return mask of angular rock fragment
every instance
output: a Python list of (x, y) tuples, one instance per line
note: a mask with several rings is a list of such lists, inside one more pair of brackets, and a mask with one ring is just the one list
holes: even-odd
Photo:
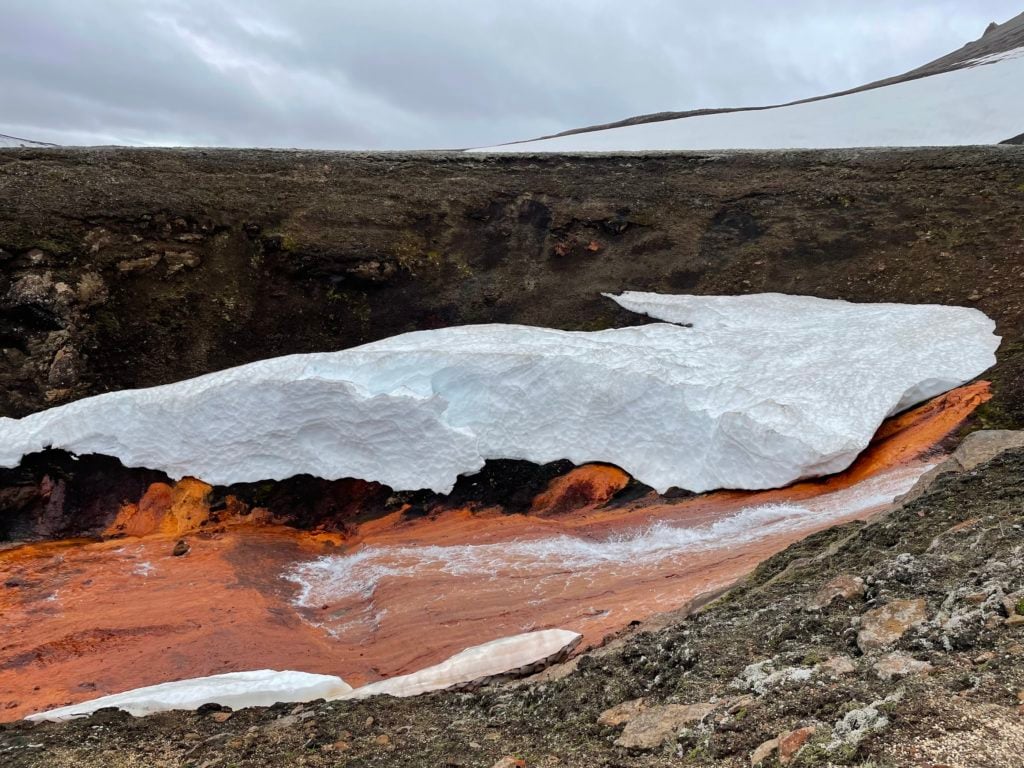
[(827, 607), (839, 599), (849, 601), (863, 596), (865, 591), (864, 579), (847, 574), (843, 574), (834, 578), (824, 585), (812, 598), (808, 604), (808, 610), (821, 610)]
[(929, 662), (917, 660), (912, 657), (902, 653), (892, 653), (883, 657), (873, 665), (873, 669), (879, 678), (886, 681), (914, 675), (927, 674), (933, 670), (933, 666)]
[(640, 750), (654, 750), (667, 741), (676, 737), (682, 728), (699, 723), (716, 708), (711, 704), (670, 704), (648, 708), (629, 720), (615, 744), (621, 747)]
[(779, 738), (775, 737), (760, 744), (751, 754), (750, 760), (752, 768), (762, 765), (767, 760), (777, 751), (779, 744)]
[(640, 715), (647, 707), (642, 698), (624, 702), (603, 711), (599, 716), (597, 720), (598, 724), (608, 727), (615, 727), (626, 723)]
[(896, 600), (867, 612), (862, 616), (856, 644), (865, 653), (885, 648), (898, 642), (910, 628), (927, 620), (927, 610), (924, 598), (910, 600)]
[(856, 670), (856, 666), (853, 661), (847, 656), (836, 656), (828, 659), (820, 664), (817, 669), (834, 677), (839, 677), (854, 673)]
[(816, 733), (816, 727), (812, 725), (789, 731), (782, 733), (778, 738), (778, 746), (779, 760), (780, 764), (784, 766), (790, 764), (804, 745)]

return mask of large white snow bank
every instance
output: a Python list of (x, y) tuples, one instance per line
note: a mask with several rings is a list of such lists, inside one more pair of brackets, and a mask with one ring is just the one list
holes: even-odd
[(476, 150), (490, 152), (554, 152), (743, 149), (826, 148), (885, 146), (937, 146), (999, 143), (1024, 132), (1024, 54), (1023, 48), (975, 60), (972, 66), (840, 96), (757, 111), (744, 111), (693, 116), (493, 147)]
[(571, 332), (512, 325), (479, 325), (409, 333), (348, 350), (270, 359), (165, 386), (100, 395), (15, 420), (0, 417), (0, 466), (16, 466), (23, 455), (50, 447), (116, 456), (125, 464), (162, 470), (174, 477), (190, 475), (215, 484), (281, 479), (305, 473), (328, 479), (355, 477), (403, 489), (450, 490), (458, 475), (475, 472), (488, 458), (613, 463), (661, 492), (673, 486), (699, 492), (717, 488), (762, 489), (844, 469), (864, 448), (885, 416), (970, 380), (995, 363), (994, 322), (974, 309), (928, 305), (859, 304), (774, 294), (733, 297), (675, 297), (627, 293), (614, 299), (627, 308), (693, 326), (660, 323), (595, 332)]
[(525, 674), (544, 667), (562, 658), (583, 639), (580, 634), (568, 630), (550, 629), (502, 638), (466, 649), (437, 665), (406, 675), (395, 677), (355, 689), (341, 698), (364, 698), (376, 695), (405, 697), (472, 684), (484, 682), (491, 678)]
[(102, 708), (115, 707), (138, 717), (169, 710), (194, 710), (207, 703), (216, 703), (236, 709), (245, 707), (268, 706), (278, 702), (306, 702), (321, 698), (332, 699), (340, 697), (353, 690), (339, 677), (291, 671), (256, 670), (229, 673), (164, 683), (145, 687), (31, 715), (25, 718), (32, 721), (59, 721), (85, 716)]

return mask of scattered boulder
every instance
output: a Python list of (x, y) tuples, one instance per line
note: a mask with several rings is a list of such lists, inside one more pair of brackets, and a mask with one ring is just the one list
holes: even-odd
[(779, 764), (784, 766), (790, 764), (801, 749), (816, 731), (816, 727), (812, 725), (789, 731), (784, 731), (776, 737), (760, 744), (751, 754), (750, 760), (752, 768), (762, 764), (777, 753)]
[(948, 473), (959, 473), (972, 470), (1003, 452), (1024, 446), (1024, 431), (1016, 430), (979, 430), (966, 436), (951, 455), (937, 466), (922, 475), (908, 493), (903, 495), (900, 500), (905, 504), (923, 495), (933, 484), (940, 475)]
[(816, 726), (807, 726), (791, 731), (787, 731), (781, 734), (778, 738), (778, 747), (779, 761), (781, 765), (788, 765), (796, 756), (800, 750), (813, 735), (816, 731)]
[(933, 670), (933, 666), (927, 661), (921, 661), (905, 654), (896, 652), (886, 655), (873, 665), (873, 669), (879, 678), (886, 681), (919, 674), (928, 674)]
[(73, 386), (79, 379), (80, 358), (74, 347), (68, 345), (58, 349), (53, 358), (47, 376), (47, 382), (50, 387), (65, 388)]
[(751, 755), (751, 766), (755, 767), (760, 765), (770, 758), (777, 750), (779, 746), (779, 738), (777, 737), (764, 742), (755, 749)]
[(833, 677), (839, 677), (854, 673), (856, 670), (856, 665), (850, 657), (843, 655), (830, 658), (818, 665), (818, 670)]
[(491, 768), (526, 768), (526, 761), (510, 756), (505, 756), (496, 762)]
[(175, 557), (180, 557), (185, 555), (189, 552), (191, 548), (187, 541), (183, 539), (177, 541), (172, 551), (172, 555)]
[(599, 715), (597, 721), (600, 726), (613, 727), (625, 724), (639, 715), (648, 708), (642, 699), (636, 699), (623, 702), (615, 706), (605, 710)]
[(154, 255), (121, 261), (117, 265), (117, 269), (123, 274), (131, 274), (147, 272), (157, 266), (161, 259), (161, 254), (154, 254)]
[(713, 704), (692, 704), (688, 705), (671, 704), (649, 708), (628, 721), (625, 728), (615, 744), (621, 747), (640, 750), (654, 750), (670, 739), (674, 739), (681, 728), (701, 722), (706, 717), (715, 709)]
[(927, 620), (926, 602), (922, 598), (907, 600), (897, 600), (866, 612), (861, 618), (860, 629), (857, 636), (857, 644), (861, 651), (865, 653), (883, 649), (897, 643), (910, 628)]
[(847, 574), (843, 574), (832, 579), (821, 588), (808, 603), (808, 610), (816, 611), (826, 608), (838, 599), (849, 601), (863, 597), (865, 590), (864, 580), (859, 577)]

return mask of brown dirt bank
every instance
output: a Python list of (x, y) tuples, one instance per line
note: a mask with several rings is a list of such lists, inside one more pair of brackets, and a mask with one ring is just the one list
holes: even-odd
[(100, 149), (0, 149), (0, 414), (13, 416), (100, 391), (164, 383), (273, 355), (343, 348), (404, 331), (456, 324), (500, 321), (586, 330), (644, 321), (601, 298), (599, 292), (626, 289), (705, 293), (793, 292), (862, 301), (936, 302), (977, 306), (997, 320), (1004, 342), (993, 378), (996, 395), (983, 414), (988, 425), (1024, 427), (1024, 147), (546, 156), (470, 156), (458, 154), (355, 154), (301, 151)]

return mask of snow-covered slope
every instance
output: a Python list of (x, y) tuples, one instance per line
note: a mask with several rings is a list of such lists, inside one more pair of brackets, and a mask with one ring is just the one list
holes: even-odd
[(397, 489), (450, 490), (458, 475), (477, 471), (488, 458), (613, 463), (660, 491), (676, 486), (698, 492), (718, 488), (758, 489), (781, 486), (803, 477), (834, 473), (850, 465), (886, 416), (972, 379), (995, 363), (994, 323), (977, 310), (933, 305), (858, 304), (775, 294), (728, 297), (673, 297), (628, 293), (615, 299), (628, 308), (692, 325), (654, 324), (588, 333), (509, 325), (469, 326), (409, 333), (345, 351), (271, 359), (161, 387), (104, 394), (15, 420), (0, 418), (0, 466), (16, 466), (23, 455), (50, 447), (116, 456), (127, 465), (163, 470), (174, 477), (192, 475), (214, 484), (280, 479), (306, 473), (329, 479), (349, 477), (378, 481)]
[(583, 639), (579, 633), (558, 629), (550, 629), (506, 637), (466, 649), (438, 664), (413, 673), (392, 678), (358, 688), (339, 698), (364, 698), (376, 695), (407, 697), (473, 683), (502, 675), (518, 676), (534, 667), (542, 668), (563, 657)]
[(0, 133), (0, 148), (34, 147), (38, 148), (55, 147), (56, 145), (44, 142), (39, 142), (5, 134)]
[(982, 56), (959, 68), (827, 98), (764, 109), (718, 112), (570, 134), (476, 150), (491, 152), (546, 152), (817, 148), (963, 145), (1000, 143), (1024, 133), (1024, 47)]
[(340, 697), (353, 690), (341, 678), (293, 671), (256, 670), (230, 673), (158, 684), (98, 698), (77, 704), (43, 712), (26, 718), (33, 721), (58, 721), (83, 716), (102, 708), (115, 707), (138, 717), (168, 710), (194, 710), (207, 703), (216, 703), (234, 708), (272, 705), (278, 702), (305, 702), (320, 698), (331, 699)]

